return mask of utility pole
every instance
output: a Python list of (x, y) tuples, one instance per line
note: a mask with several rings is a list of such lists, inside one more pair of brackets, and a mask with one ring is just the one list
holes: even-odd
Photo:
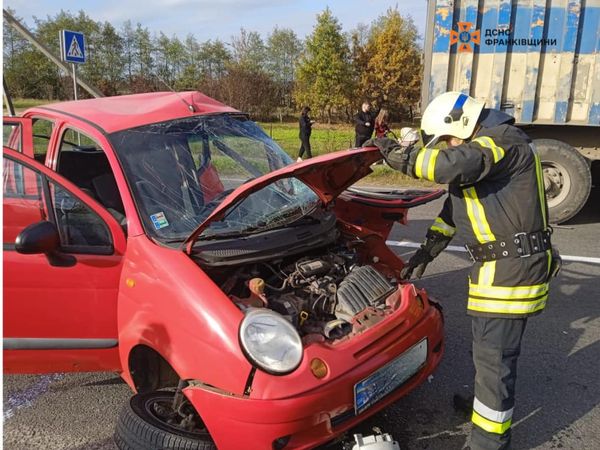
[(5, 9), (3, 9), (3, 16), (5, 21), (14, 28), (26, 39), (47, 57), (67, 74), (73, 77), (74, 83), (76, 83), (93, 96), (97, 98), (105, 96), (101, 92), (83, 80), (79, 77), (75, 77), (75, 74), (67, 64), (62, 61), (57, 57), (31, 33)]
[(15, 111), (12, 101), (12, 99), (8, 90), (7, 84), (5, 79), (3, 76), (3, 89), (5, 105), (10, 117), (16, 116)]

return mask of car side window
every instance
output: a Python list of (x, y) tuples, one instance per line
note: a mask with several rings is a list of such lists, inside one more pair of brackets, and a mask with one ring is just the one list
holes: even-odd
[(58, 156), (56, 171), (70, 181), (105, 207), (125, 229), (126, 220), (124, 207), (118, 186), (108, 159), (102, 148), (94, 139), (75, 129), (67, 128), (62, 134)]
[(4, 162), (3, 184), (4, 241), (5, 247), (14, 245), (15, 240), (19, 233), (26, 227), (41, 220), (49, 220), (55, 223), (59, 232), (61, 244), (61, 250), (67, 253), (102, 254), (113, 254), (113, 242), (108, 226), (98, 214), (72, 193), (54, 181), (48, 180), (48, 199), (44, 193), (44, 186), (47, 179), (37, 171), (17, 161), (11, 159), (5, 155)]
[(5, 249), (14, 245), (16, 237), (26, 226), (46, 219), (44, 204), (42, 194), (42, 180), (39, 173), (10, 159), (5, 157), (3, 161), (3, 241)]
[(61, 248), (68, 253), (112, 254), (113, 248), (110, 232), (105, 222), (90, 208), (86, 204), (69, 192), (54, 182), (50, 181), (50, 192), (55, 218), (61, 241)]
[(3, 124), (3, 146), (17, 151), (22, 153), (21, 124), (19, 123), (13, 123), (4, 121)]
[(54, 125), (52, 121), (40, 118), (34, 118), (32, 122), (33, 143), (34, 151), (34, 159), (43, 164), (44, 164), (50, 141)]

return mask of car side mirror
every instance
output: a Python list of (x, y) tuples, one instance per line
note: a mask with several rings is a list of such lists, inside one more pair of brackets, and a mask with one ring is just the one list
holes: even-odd
[(71, 255), (67, 255), (60, 253), (60, 236), (58, 230), (55, 225), (51, 222), (44, 220), (28, 226), (20, 232), (15, 241), (15, 249), (18, 253), (25, 254), (45, 254), (51, 266), (70, 267), (74, 265), (77, 260)]

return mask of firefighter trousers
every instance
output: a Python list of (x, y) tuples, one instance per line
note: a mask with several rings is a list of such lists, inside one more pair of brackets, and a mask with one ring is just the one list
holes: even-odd
[(473, 351), (473, 358), (476, 371), (475, 380), (475, 394), (472, 419), (473, 425), (469, 447), (473, 450), (504, 450), (510, 448), (511, 430), (517, 372), (517, 361), (520, 351), (522, 338), (526, 325), (527, 319), (472, 317)]

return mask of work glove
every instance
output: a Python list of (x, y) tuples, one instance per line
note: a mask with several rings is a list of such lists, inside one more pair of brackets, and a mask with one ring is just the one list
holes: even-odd
[(428, 264), (444, 250), (451, 240), (452, 238), (444, 235), (435, 231), (429, 230), (426, 236), (426, 240), (409, 260), (400, 273), (402, 279), (410, 279), (414, 272), (415, 277), (419, 279), (421, 278)]
[(413, 170), (416, 159), (418, 148), (413, 144), (405, 147), (399, 144), (396, 140), (388, 138), (378, 138), (374, 139), (369, 139), (364, 145), (365, 147), (374, 146), (379, 149), (383, 157), (389, 166), (406, 174), (414, 177)]

